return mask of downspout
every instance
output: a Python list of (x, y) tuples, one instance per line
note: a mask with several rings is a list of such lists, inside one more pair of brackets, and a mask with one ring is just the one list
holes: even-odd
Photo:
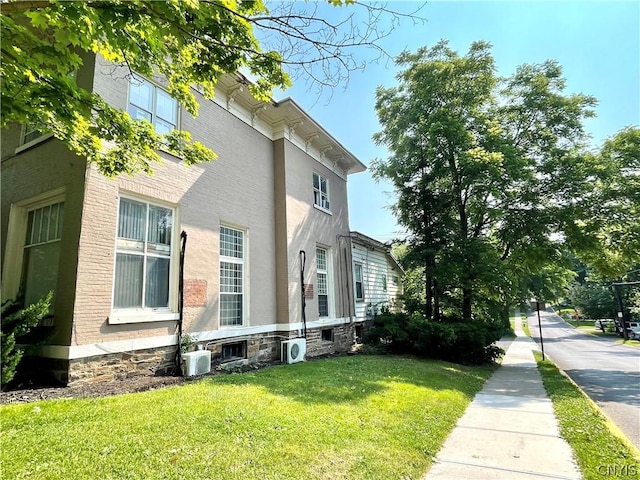
[(305, 288), (304, 277), (306, 261), (306, 253), (304, 250), (300, 250), (299, 253), (301, 265), (300, 272), (301, 296), (302, 312), (303, 332), (303, 336), (306, 340), (307, 336), (306, 311), (306, 303)]
[(181, 243), (180, 249), (179, 268), (178, 303), (178, 308), (179, 316), (177, 322), (178, 332), (177, 337), (177, 350), (175, 359), (177, 370), (181, 375), (182, 371), (182, 352), (183, 320), (184, 298), (184, 265), (187, 237), (187, 233), (183, 230), (180, 235)]

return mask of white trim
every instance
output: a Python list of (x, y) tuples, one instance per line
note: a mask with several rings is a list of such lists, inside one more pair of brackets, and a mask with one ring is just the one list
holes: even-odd
[[(13, 298), (18, 294), (22, 272), (28, 216), (29, 211), (55, 203), (64, 202), (66, 198), (66, 187), (60, 187), (19, 202), (11, 204), (10, 210), (2, 272), (2, 301)], [(65, 227), (63, 223), (63, 233)]]
[[(140, 195), (126, 191), (120, 191), (117, 200), (116, 224), (114, 229), (113, 270), (111, 294), (111, 311), (108, 317), (108, 324), (119, 324), (157, 322), (177, 320), (180, 316), (177, 311), (178, 301), (178, 286), (180, 245), (179, 223), (180, 219), (177, 205), (158, 199)], [(168, 306), (164, 308), (122, 308), (118, 309), (114, 307), (116, 274), (116, 265), (118, 249), (118, 230), (120, 218), (120, 208), (121, 198), (147, 204), (147, 222), (149, 205), (171, 209), (173, 218), (171, 242), (171, 252), (169, 258), (169, 291)], [(144, 252), (143, 257), (155, 256)], [(145, 230), (145, 243), (147, 233)], [(145, 229), (148, 227), (145, 221)]]
[[(71, 360), (118, 353), (177, 345), (178, 341), (177, 335), (165, 335), (161, 336), (150, 337), (71, 346), (55, 345), (46, 345), (41, 347), (40, 355), (48, 358), (67, 359)], [(197, 341), (204, 341), (224, 339), (232, 339), (245, 336), (269, 333), (300, 331), (303, 327), (302, 322), (281, 324), (272, 324), (224, 330), (205, 331), (189, 333), (190, 336), (195, 337)], [(307, 321), (307, 329), (344, 325), (353, 323), (355, 318), (342, 317), (344, 318), (331, 318), (318, 321)]]
[[(226, 330), (246, 327), (250, 325), (249, 285), (250, 281), (249, 275), (250, 269), (249, 260), (249, 229), (227, 222), (220, 222), (218, 232), (218, 279), (219, 283), (218, 290), (219, 299), (222, 294), (220, 291), (221, 286), (220, 265), (223, 261), (229, 263), (233, 263), (242, 265), (242, 325), (221, 325), (220, 318), (221, 301), (218, 301), (218, 328), (221, 330)], [(220, 231), (222, 227), (242, 233), (243, 249), (242, 251), (243, 255), (242, 259), (220, 255), (221, 244)]]
[[(14, 154), (17, 154), (28, 149), (53, 137), (53, 133), (46, 133), (26, 143), (22, 144), (16, 148)], [(21, 142), (24, 138), (24, 126), (21, 135)]]
[(109, 325), (120, 324), (140, 323), (151, 322), (174, 321), (179, 320), (179, 313), (170, 311), (152, 311), (141, 309), (135, 311), (121, 310), (113, 310), (112, 311), (108, 318)]
[(313, 207), (316, 209), (320, 211), (329, 215), (334, 215), (331, 213), (333, 212), (322, 207), (317, 205), (314, 202)]

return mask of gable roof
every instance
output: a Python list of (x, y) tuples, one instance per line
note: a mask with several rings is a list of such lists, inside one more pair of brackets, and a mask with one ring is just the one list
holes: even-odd
[(402, 273), (404, 273), (404, 269), (396, 258), (391, 252), (390, 246), (388, 245), (356, 231), (351, 231), (350, 236), (353, 242), (364, 246), (371, 249), (384, 253), (394, 266)]

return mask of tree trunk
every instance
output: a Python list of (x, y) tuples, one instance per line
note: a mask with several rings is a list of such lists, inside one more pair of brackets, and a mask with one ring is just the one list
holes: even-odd
[(470, 320), (472, 317), (472, 288), (469, 286), (464, 286), (462, 292), (463, 290), (462, 309), (462, 316), (464, 320)]
[(431, 321), (433, 316), (432, 290), (433, 278), (431, 271), (430, 264), (430, 259), (428, 259), (425, 265), (425, 318), (429, 321)]

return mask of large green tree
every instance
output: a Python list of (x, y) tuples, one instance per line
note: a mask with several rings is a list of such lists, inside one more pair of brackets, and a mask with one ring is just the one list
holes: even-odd
[(563, 228), (566, 233), (567, 244), (580, 258), (583, 262), (596, 269), (603, 278), (613, 280), (621, 277), (640, 261), (640, 127), (626, 127), (610, 138), (606, 140), (598, 151), (583, 155), (581, 164), (576, 164), (579, 170), (569, 168), (561, 164), (555, 173), (556, 182), (571, 186), (566, 199), (573, 215), (565, 216)]
[(358, 4), (353, 0), (333, 0), (318, 3), (364, 9), (369, 14), (362, 25), (353, 15), (331, 21), (322, 17), (314, 3), (274, 2), (269, 7), (263, 1), (209, 0), (182, 0), (36, 1), (11, 0), (3, 2), (0, 10), (2, 70), (1, 127), (15, 122), (31, 124), (52, 133), (76, 153), (93, 161), (107, 175), (150, 170), (160, 148), (167, 149), (185, 160), (187, 164), (214, 159), (216, 154), (200, 143), (191, 140), (190, 133), (176, 130), (167, 135), (158, 135), (149, 122), (132, 120), (128, 114), (111, 107), (99, 96), (78, 85), (74, 75), (89, 55), (98, 54), (115, 63), (146, 76), (158, 74), (168, 79), (168, 92), (179, 101), (190, 114), (196, 115), (199, 107), (191, 88), (197, 85), (207, 98), (212, 98), (217, 80), (226, 73), (247, 72), (254, 78), (249, 88), (257, 98), (268, 99), (273, 88), (285, 88), (291, 84), (288, 70), (298, 67), (302, 73), (320, 83), (331, 86), (348, 78), (349, 72), (362, 67), (353, 53), (358, 47), (370, 47), (383, 54), (377, 42), (393, 29), (402, 15), (380, 6)]
[(554, 62), (522, 66), (509, 78), (498, 78), (489, 43), (474, 42), (465, 56), (460, 56), (443, 41), (433, 47), (402, 54), (397, 61), (404, 69), (398, 76), (398, 87), (378, 88), (376, 109), (382, 129), (373, 139), (389, 149), (389, 158), (374, 161), (372, 169), (376, 177), (390, 179), (399, 198), (394, 210), (400, 223), (408, 229), (414, 257), (424, 265), (427, 300), (424, 313), (430, 318), (439, 317), (439, 297), (447, 303), (441, 307), (453, 316), (469, 319), (474, 316), (495, 315), (497, 307), (521, 297), (527, 276), (538, 272), (543, 278), (549, 265), (562, 259), (560, 246), (551, 240), (550, 234), (557, 231), (561, 202), (547, 180), (547, 165), (561, 161), (578, 161), (576, 155), (585, 140), (582, 121), (592, 114), (593, 98), (585, 95), (567, 95), (560, 66)]

